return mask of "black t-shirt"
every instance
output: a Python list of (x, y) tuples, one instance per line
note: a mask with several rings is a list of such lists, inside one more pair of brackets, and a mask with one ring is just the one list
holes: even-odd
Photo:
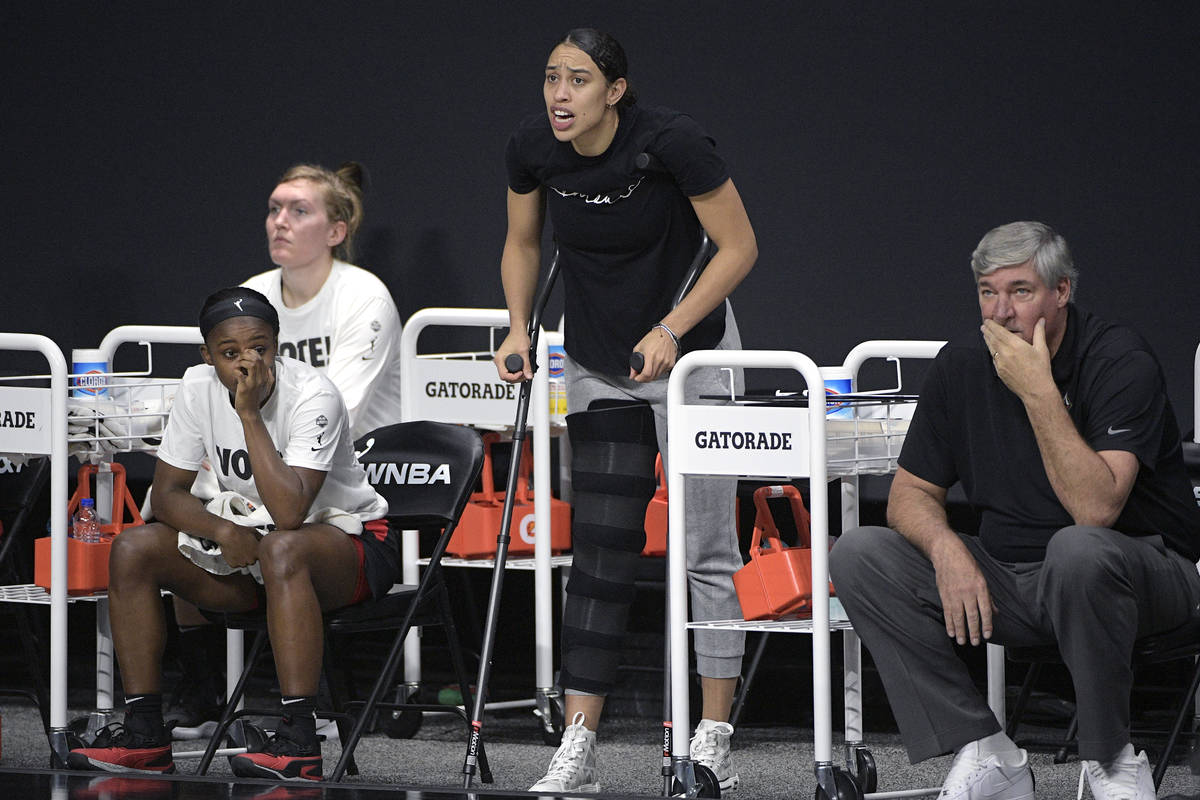
[[(980, 536), (986, 551), (1005, 562), (1043, 561), (1046, 544), (1056, 531), (1074, 523), (1049, 483), (1031, 424), (1021, 401), (998, 379), (982, 335), (977, 331), (947, 344), (938, 355), (926, 380), (898, 463), (918, 477), (945, 488), (960, 480), (970, 503), (981, 514)], [(1143, 339), (1131, 329), (1104, 322), (1071, 304), (1064, 339), (1052, 362), (1052, 373), (1077, 430), (1094, 451), (1125, 450), (1137, 456), (1140, 465), (1130, 496), (1113, 528), (1132, 536), (1161, 535), (1168, 546), (1191, 560), (1200, 559), (1200, 517), (1183, 463), (1179, 428), (1167, 395), (1161, 367)]]
[[(716, 152), (714, 142), (690, 116), (667, 109), (632, 107), (621, 111), (618, 129), (607, 152), (595, 157), (579, 155), (570, 143), (556, 141), (544, 111), (524, 120), (509, 140), (505, 157), (510, 189), (522, 195), (544, 186), (565, 284), (566, 350), (575, 361), (597, 372), (625, 376), (632, 347), (670, 311), (671, 300), (698, 249), (703, 232), (688, 198), (714, 190), (729, 178), (725, 164)], [(724, 308), (722, 304), (683, 337), (683, 351), (714, 348), (724, 334)], [(668, 172), (641, 173), (635, 166), (635, 158), (644, 151), (658, 158)]]

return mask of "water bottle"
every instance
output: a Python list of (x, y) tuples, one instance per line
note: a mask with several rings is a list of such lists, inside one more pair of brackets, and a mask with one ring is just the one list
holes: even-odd
[(72, 537), (84, 542), (97, 543), (102, 542), (102, 535), (99, 521), (97, 517), (93, 498), (81, 498), (78, 509), (72, 519)]
[(567, 406), (565, 376), (565, 351), (562, 345), (549, 345), (548, 350), (548, 383), (550, 420), (554, 423), (564, 424), (568, 411)]

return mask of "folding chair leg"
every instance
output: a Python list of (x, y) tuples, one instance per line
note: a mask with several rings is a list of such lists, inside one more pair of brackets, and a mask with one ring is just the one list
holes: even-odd
[(22, 605), (14, 609), (17, 618), (18, 630), (33, 683), (36, 698), (45, 733), (49, 737), (51, 730), (49, 712), (50, 703), (48, 688), (44, 677), (48, 672), (49, 654), (45, 652), (44, 639), (34, 632), (33, 617), (37, 610)]
[(195, 774), (205, 775), (214, 757), (220, 743), (234, 719), (237, 707), (244, 695), (246, 685), (253, 670), (269, 642), (268, 632), (264, 630), (257, 633), (245, 665), (233, 692), (227, 699), (217, 729), (210, 738)]
[[(355, 718), (354, 724), (348, 735), (343, 736), (339, 726), (339, 734), (342, 738), (342, 752), (332, 771), (326, 777), (326, 782), (338, 782), (349, 769), (353, 761), (354, 751), (365, 730), (370, 714), (374, 712), (387, 687), (391, 685), (401, 661), (404, 637), (400, 633), (406, 634), (413, 626), (407, 623), (395, 637), (384, 666), (373, 686), (370, 695)], [(411, 623), (411, 610), (408, 619)]]
[[(345, 678), (347, 669), (341, 669), (334, 654), (335, 650), (332, 646), (332, 634), (327, 632), (324, 638), (324, 654), (322, 679), (329, 695), (331, 709), (338, 715), (333, 718), (338, 731), (339, 739), (344, 748), (352, 732), (352, 727), (343, 714), (349, 700), (354, 697), (352, 681)], [(353, 776), (359, 773), (352, 751), (346, 763), (346, 773)], [(345, 692), (334, 675), (335, 671), (342, 676), (341, 683), (345, 683)]]
[(1006, 734), (1010, 739), (1015, 739), (1016, 733), (1032, 692), (1035, 681), (1040, 675), (1042, 665), (1039, 661), (1028, 664), (1028, 669), (1017, 698), (1008, 719)]
[(1056, 753), (1053, 760), (1057, 764), (1061, 764), (1066, 763), (1069, 759), (1071, 752), (1076, 749), (1076, 741), (1078, 730), (1078, 712), (1072, 716), (1064, 739), (1059, 749)]
[(1200, 659), (1196, 659), (1191, 682), (1186, 694), (1180, 702), (1180, 710), (1176, 717), (1160, 758), (1159, 762), (1155, 767), (1153, 774), (1154, 785), (1157, 790), (1165, 774), (1184, 724), (1187, 719), (1193, 712), (1193, 701), (1200, 686)]

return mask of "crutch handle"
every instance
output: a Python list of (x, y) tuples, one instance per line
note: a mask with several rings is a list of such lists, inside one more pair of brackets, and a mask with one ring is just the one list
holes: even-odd
[(643, 354), (635, 351), (636, 352), (631, 353), (629, 363), (634, 372), (641, 373), (645, 365), (645, 359)]
[(504, 359), (504, 365), (508, 372), (513, 373), (521, 372), (524, 366), (524, 362), (521, 356), (516, 353), (511, 353)]

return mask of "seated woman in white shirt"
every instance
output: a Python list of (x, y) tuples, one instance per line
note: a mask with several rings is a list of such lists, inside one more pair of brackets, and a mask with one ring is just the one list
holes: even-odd
[[(87, 747), (71, 750), (67, 761), (72, 768), (172, 773), (171, 736), (162, 716), (161, 663), (167, 624), (160, 593), (164, 588), (204, 609), (246, 613), (264, 606), (283, 701), (283, 717), (274, 736), (256, 751), (231, 758), (232, 770), (240, 776), (319, 780), (323, 771), (314, 714), (322, 656), (322, 613), (386, 593), (399, 576), (398, 540), (386, 523), (387, 503), (370, 485), (354, 454), (346, 407), (334, 383), (314, 367), (277, 354), (278, 315), (264, 296), (250, 289), (235, 286), (209, 296), (200, 314), (204, 362), (185, 373), (164, 432), (154, 478), (156, 521), (124, 532), (114, 540), (110, 563), (110, 616), (127, 701), (124, 722), (110, 725)], [(202, 567), (182, 554), (180, 531), (217, 545), (226, 568)], [(256, 509), (256, 529), (212, 513), (231, 491)], [(207, 505), (189, 491), (201, 463), (208, 460), (223, 494)], [(247, 570), (254, 565), (261, 576), (261, 586)], [(265, 508), (271, 524), (259, 518)]]

